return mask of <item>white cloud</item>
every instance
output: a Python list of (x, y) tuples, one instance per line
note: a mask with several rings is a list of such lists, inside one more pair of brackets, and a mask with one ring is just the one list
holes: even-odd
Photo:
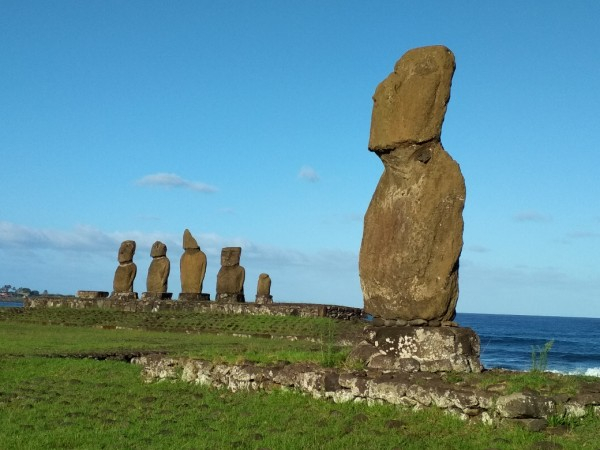
[(318, 174), (312, 167), (308, 166), (302, 166), (298, 174), (298, 178), (305, 180), (309, 182), (316, 182), (320, 180), (320, 178)]
[(157, 232), (148, 233), (136, 231), (120, 232), (122, 231), (106, 232), (87, 225), (78, 225), (71, 230), (41, 229), (26, 226), (0, 220), (0, 248), (27, 249), (31, 251), (42, 250), (72, 251), (77, 252), (117, 251), (121, 242), (125, 240), (135, 240), (139, 248), (150, 248), (155, 241), (159, 240), (169, 245), (179, 244), (181, 237)]
[(518, 222), (549, 222), (552, 220), (550, 216), (536, 211), (528, 210), (530, 211), (522, 211), (518, 213), (513, 216), (514, 220)]
[(159, 186), (169, 188), (182, 188), (205, 193), (212, 193), (218, 190), (216, 187), (199, 182), (191, 181), (184, 179), (178, 175), (167, 173), (159, 173), (155, 174), (147, 175), (137, 180), (136, 179), (136, 184), (142, 186)]

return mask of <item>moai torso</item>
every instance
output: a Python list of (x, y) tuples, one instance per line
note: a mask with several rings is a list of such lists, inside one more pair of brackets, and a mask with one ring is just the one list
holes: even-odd
[(135, 241), (128, 240), (123, 242), (120, 247), (118, 257), (119, 265), (116, 270), (113, 283), (113, 291), (116, 293), (128, 293), (133, 292), (133, 285), (137, 272), (137, 268), (135, 264), (132, 260), (134, 255), (136, 246)]
[(450, 93), (451, 82), (455, 67), (453, 53), (442, 45), (409, 50), (396, 64), (393, 72), (377, 87), (374, 97), (369, 147), (383, 162), (384, 170), (365, 215), (362, 241), (359, 258), (359, 269), (365, 311), (375, 317), (390, 319), (441, 321), (453, 320), (458, 295), (458, 264), (462, 246), (463, 221), (462, 214), (465, 198), (465, 183), (458, 165), (443, 148), (440, 141), (441, 129)]
[(217, 294), (244, 294), (243, 288), (245, 277), (245, 269), (239, 265), (241, 253), (241, 247), (227, 247), (222, 249), (221, 260), (221, 268), (218, 273), (217, 278), (217, 284), (216, 288)]
[(152, 261), (149, 267), (147, 279), (147, 292), (154, 293), (166, 293), (168, 289), (168, 279), (170, 272), (170, 262), (166, 255), (167, 249), (166, 245), (159, 241), (156, 241), (153, 245), (151, 251)]
[(270, 295), (271, 283), (271, 279), (269, 275), (265, 273), (263, 273), (259, 275), (259, 277), (257, 287), (257, 296), (268, 296)]
[(258, 278), (256, 298), (255, 302), (258, 304), (265, 304), (272, 303), (274, 298), (270, 295), (271, 285), (271, 279), (269, 275), (265, 273), (261, 273)]
[(207, 265), (207, 260), (206, 256), (201, 250), (197, 242), (193, 237), (187, 228), (184, 232), (183, 243), (184, 252), (180, 260), (180, 268), (181, 290), (182, 293), (198, 294), (202, 292), (202, 287)]

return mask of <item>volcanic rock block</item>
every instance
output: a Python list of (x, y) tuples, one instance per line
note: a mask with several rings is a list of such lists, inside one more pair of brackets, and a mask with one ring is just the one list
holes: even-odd
[(358, 360), (365, 363), (369, 368), (384, 370), (397, 370), (407, 372), (446, 372), (450, 371), (463, 372), (480, 372), (483, 368), (480, 362), (480, 341), (476, 333), (471, 328), (455, 327), (431, 327), (401, 326), (381, 327), (369, 326), (364, 329), (364, 341), (354, 348), (349, 358)]
[(167, 293), (168, 287), (168, 279), (170, 272), (170, 262), (166, 255), (167, 251), (167, 246), (163, 243), (159, 241), (156, 241), (151, 248), (151, 253), (152, 261), (149, 267), (147, 279), (147, 293), (158, 294)]
[(216, 297), (215, 300), (219, 302), (245, 302), (244, 292), (243, 288), (245, 277), (245, 269), (240, 265), (241, 247), (227, 247), (222, 249), (221, 258), (221, 268), (217, 275)]
[(120, 245), (118, 256), (119, 265), (116, 270), (113, 283), (113, 291), (111, 294), (112, 297), (116, 297), (123, 299), (137, 298), (137, 293), (133, 293), (133, 285), (137, 272), (137, 266), (132, 261), (135, 253), (136, 245), (135, 241), (127, 240)]
[(258, 304), (268, 304), (273, 303), (273, 298), (270, 294), (271, 284), (271, 279), (269, 275), (265, 273), (260, 273), (257, 286), (257, 292), (255, 302)]
[(181, 290), (182, 294), (201, 294), (203, 282), (205, 276), (207, 264), (207, 259), (205, 253), (201, 251), (200, 247), (188, 229), (185, 229), (183, 237), (183, 244), (184, 252), (180, 260), (180, 268)]
[(369, 147), (383, 162), (384, 170), (364, 218), (364, 228), (359, 260), (359, 271), (366, 313), (385, 319), (449, 321), (453, 319), (458, 296), (458, 267), (462, 244), (463, 223), (462, 214), (466, 194), (464, 181), (458, 165), (443, 148), (440, 141), (441, 129), (450, 93), (451, 81), (455, 66), (453, 53), (442, 45), (409, 50), (396, 64), (394, 71), (377, 87), (374, 97)]
[(110, 294), (106, 291), (96, 291), (78, 290), (77, 293), (76, 297), (82, 299), (92, 299), (107, 298)]

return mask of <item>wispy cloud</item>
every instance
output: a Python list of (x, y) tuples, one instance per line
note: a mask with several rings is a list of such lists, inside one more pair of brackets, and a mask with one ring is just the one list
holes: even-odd
[(302, 166), (298, 174), (298, 178), (310, 182), (316, 182), (320, 180), (320, 178), (318, 174), (315, 170), (315, 169), (309, 166)]
[(528, 211), (523, 211), (516, 213), (513, 217), (514, 220), (518, 222), (549, 222), (552, 220), (551, 216), (535, 211), (530, 210)]
[(169, 188), (182, 188), (205, 193), (213, 193), (218, 190), (216, 187), (199, 182), (186, 180), (178, 175), (170, 173), (157, 173), (155, 174), (147, 175), (135, 181), (138, 186), (157, 186)]
[(37, 228), (26, 226), (0, 220), (0, 247), (8, 249), (31, 250), (49, 250), (83, 252), (89, 252), (116, 251), (123, 240), (135, 240), (140, 248), (150, 248), (155, 241), (159, 240), (171, 246), (179, 242), (182, 237), (156, 232), (149, 233), (137, 231), (120, 232), (122, 231), (106, 232), (87, 225), (79, 225), (70, 230), (64, 230)]

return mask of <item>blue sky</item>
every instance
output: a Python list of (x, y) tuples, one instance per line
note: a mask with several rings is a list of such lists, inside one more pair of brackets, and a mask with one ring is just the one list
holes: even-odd
[(252, 300), (260, 272), (270, 273), (275, 301), (302, 301), (362, 306), (357, 264), (363, 216), (384, 166), (367, 148), (373, 92), (405, 51), (418, 46), (444, 44), (455, 53), (457, 67), (442, 136), (443, 145), (460, 165), (467, 184), (464, 247), (461, 259), (459, 312), (600, 317), (600, 266), (599, 155), (596, 136), (600, 106), (599, 1), (407, 2), (305, 1), (19, 1), (1, 0), (0, 9), (0, 147), (4, 169), (0, 181), (0, 283), (71, 294), (79, 290), (111, 290), (120, 241), (137, 240), (135, 291), (144, 292), (152, 242), (166, 242), (171, 263), (170, 292), (179, 293), (179, 262), (183, 230), (189, 227), (209, 259), (204, 291), (214, 294), (221, 247), (241, 245), (247, 296)]

